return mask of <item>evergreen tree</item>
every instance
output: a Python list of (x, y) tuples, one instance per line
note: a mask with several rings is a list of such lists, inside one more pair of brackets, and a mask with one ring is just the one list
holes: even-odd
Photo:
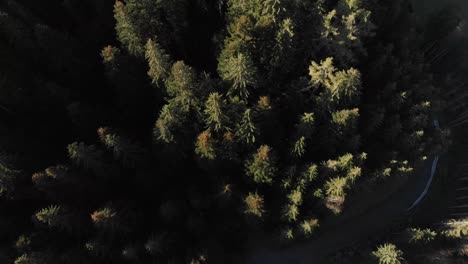
[(277, 170), (275, 166), (274, 156), (270, 147), (266, 145), (261, 145), (258, 149), (256, 153), (246, 163), (246, 174), (251, 177), (254, 182), (259, 183), (264, 183), (271, 184), (275, 175)]
[(253, 120), (252, 114), (252, 110), (250, 109), (246, 109), (240, 122), (237, 126), (235, 134), (239, 141), (244, 142), (244, 143), (249, 145), (255, 143), (256, 139), (257, 130)]
[(204, 131), (199, 135), (197, 139), (196, 144), (195, 152), (203, 158), (209, 159), (211, 160), (216, 158), (216, 153), (214, 144), (215, 144), (214, 140), (212, 137), (211, 133), (208, 131)]
[(149, 66), (148, 76), (151, 78), (153, 84), (158, 85), (161, 80), (165, 80), (169, 73), (171, 63), (170, 58), (155, 40), (149, 39), (148, 40), (145, 47), (146, 51), (145, 53), (145, 57), (148, 62)]
[(262, 217), (265, 212), (264, 207), (264, 200), (262, 196), (261, 196), (257, 193), (249, 193), (244, 199), (244, 201), (246, 208), (244, 212), (247, 214), (250, 214), (258, 217)]
[(220, 131), (226, 124), (228, 120), (225, 114), (226, 102), (223, 98), (221, 94), (215, 92), (210, 94), (205, 104), (205, 108), (204, 112), (205, 116), (205, 122), (209, 128), (216, 132)]
[(372, 255), (376, 258), (377, 258), (379, 264), (398, 264), (402, 263), (403, 259), (403, 253), (401, 250), (397, 249), (395, 245), (387, 243), (378, 247), (376, 251), (372, 252)]
[(466, 237), (468, 234), (468, 220), (465, 218), (463, 218), (459, 220), (451, 220), (444, 223), (443, 229), (441, 233), (443, 235), (450, 238), (459, 238)]
[(35, 219), (41, 223), (44, 224), (50, 228), (57, 228), (62, 229), (71, 230), (70, 220), (68, 219), (66, 210), (60, 206), (54, 205), (50, 206), (42, 209), (35, 214)]
[(435, 239), (437, 233), (427, 228), (426, 229), (412, 228), (410, 229), (409, 230), (410, 239), (409, 242), (412, 243), (418, 243), (427, 244)]
[(103, 169), (102, 158), (103, 153), (97, 149), (94, 145), (86, 146), (83, 142), (77, 143), (79, 142), (75, 142), (67, 146), (68, 154), (70, 159), (71, 159), (79, 165), (81, 165), (87, 169), (93, 169), (94, 171), (99, 173)]
[(254, 87), (256, 83), (256, 70), (250, 58), (240, 52), (237, 56), (231, 57), (223, 68), (220, 68), (220, 74), (223, 79), (232, 83), (232, 87), (229, 91), (229, 95), (235, 95), (239, 96), (244, 99), (248, 99), (250, 92), (248, 87)]
[(140, 36), (137, 28), (132, 22), (128, 14), (126, 6), (122, 1), (116, 1), (114, 7), (114, 17), (117, 23), (115, 27), (119, 41), (125, 46), (130, 54), (137, 56), (141, 56), (144, 52), (143, 41)]

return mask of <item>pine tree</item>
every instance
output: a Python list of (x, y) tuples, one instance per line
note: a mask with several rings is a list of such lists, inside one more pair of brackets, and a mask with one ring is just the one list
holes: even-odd
[(82, 142), (78, 143), (79, 142), (75, 142), (67, 146), (68, 154), (69, 158), (78, 164), (82, 166), (87, 169), (92, 169), (98, 173), (103, 169), (102, 158), (103, 153), (99, 150), (93, 145), (86, 145)]
[(116, 71), (118, 69), (120, 56), (121, 56), (121, 52), (120, 49), (109, 45), (105, 47), (104, 47), (101, 52), (101, 56), (103, 60), (104, 65), (107, 67), (109, 72), (112, 73)]
[(296, 126), (297, 132), (298, 130), (299, 135), (310, 139), (314, 131), (315, 119), (314, 113), (304, 113), (300, 118), (299, 122)]
[(226, 102), (223, 98), (221, 94), (215, 92), (210, 94), (205, 104), (205, 108), (204, 112), (205, 116), (205, 122), (209, 128), (216, 132), (220, 131), (227, 122), (227, 117), (225, 114)]
[(228, 95), (235, 95), (239, 96), (243, 99), (247, 99), (250, 93), (248, 87), (254, 87), (257, 79), (256, 74), (256, 70), (250, 58), (246, 55), (240, 53), (235, 56), (230, 58), (224, 66), (223, 68), (220, 68), (220, 74), (223, 80), (229, 81), (232, 83), (232, 87), (229, 91)]
[(344, 71), (340, 71), (335, 74), (332, 80), (333, 86), (329, 88), (331, 93), (332, 100), (350, 102), (354, 104), (358, 102), (361, 86), (361, 75), (359, 71), (353, 68), (349, 68), (351, 69)]
[(343, 110), (335, 112), (332, 115), (332, 119), (333, 123), (337, 125), (341, 128), (347, 130), (353, 129), (356, 128), (357, 122), (357, 120), (359, 116), (359, 109), (355, 108), (356, 109), (348, 110)]
[(306, 138), (303, 136), (302, 135), (295, 143), (292, 152), (296, 157), (302, 157), (306, 151)]
[(316, 229), (320, 226), (317, 219), (311, 218), (313, 219), (308, 220), (304, 220), (300, 225), (301, 230), (303, 234), (307, 237), (311, 235), (314, 231)]
[(203, 131), (198, 137), (196, 143), (195, 153), (199, 155), (203, 158), (209, 159), (212, 160), (216, 158), (215, 142), (210, 132), (208, 131)]
[(377, 259), (379, 264), (401, 264), (404, 260), (402, 256), (403, 256), (403, 252), (396, 247), (395, 245), (387, 243), (378, 247), (376, 251), (372, 252), (372, 255)]
[(252, 110), (250, 109), (246, 109), (240, 122), (237, 126), (235, 135), (238, 140), (244, 143), (249, 145), (255, 143), (256, 139), (257, 131), (257, 129), (254, 123), (252, 115)]
[(428, 228), (424, 229), (416, 228), (412, 228), (408, 230), (410, 237), (409, 243), (415, 243), (427, 244), (435, 239), (437, 233)]
[(245, 214), (250, 214), (258, 217), (262, 217), (265, 212), (264, 207), (264, 200), (262, 196), (261, 196), (257, 193), (250, 193), (244, 198), (244, 202), (246, 207), (245, 211)]
[(118, 227), (117, 216), (117, 212), (113, 209), (109, 207), (104, 207), (104, 208), (94, 211), (91, 215), (91, 219), (95, 226), (99, 228), (101, 228), (105, 230), (115, 231)]
[(178, 105), (180, 108), (186, 112), (188, 112), (193, 109), (198, 111), (201, 106), (200, 105), (201, 94), (200, 94), (197, 77), (195, 71), (191, 67), (187, 65), (182, 61), (178, 61), (173, 64), (169, 77), (165, 81), (168, 95), (172, 97), (171, 101)]
[(116, 1), (114, 7), (114, 17), (117, 22), (115, 27), (119, 41), (123, 44), (131, 55), (138, 56), (142, 56), (144, 53), (143, 41), (140, 36), (137, 28), (128, 16), (126, 6), (120, 1)]
[(176, 103), (172, 102), (165, 105), (162, 109), (153, 129), (153, 134), (156, 141), (161, 141), (167, 143), (171, 143), (176, 141), (176, 132), (184, 122), (186, 117)]
[(325, 183), (325, 186), (327, 195), (334, 197), (344, 197), (345, 195), (345, 190), (348, 186), (348, 182), (346, 178), (341, 177), (337, 177), (329, 180)]
[(445, 222), (441, 234), (447, 237), (452, 238), (460, 238), (468, 236), (468, 219), (464, 218), (463, 218), (459, 220), (452, 220)]
[(46, 225), (50, 228), (54, 228), (65, 229), (70, 230), (71, 228), (69, 221), (67, 218), (67, 212), (60, 206), (54, 205), (50, 206), (42, 209), (35, 214), (35, 219), (40, 222)]
[(261, 145), (258, 149), (256, 153), (246, 163), (246, 174), (251, 177), (254, 182), (259, 183), (263, 183), (272, 184), (275, 175), (277, 171), (275, 164), (274, 157), (272, 151), (270, 147), (266, 145)]
[(155, 40), (149, 39), (148, 40), (145, 47), (146, 48), (145, 57), (148, 62), (149, 66), (148, 76), (151, 78), (153, 84), (159, 85), (159, 81), (164, 81), (168, 76), (171, 65), (170, 58)]
[(336, 69), (333, 64), (333, 58), (330, 57), (325, 60), (320, 62), (320, 64), (314, 61), (312, 61), (310, 66), (309, 67), (309, 75), (311, 78), (311, 83), (316, 86), (321, 85), (325, 86), (326, 87), (332, 87), (333, 83), (334, 75), (336, 71)]
[(124, 165), (131, 168), (136, 166), (138, 162), (142, 161), (145, 155), (144, 149), (138, 144), (133, 142), (128, 139), (113, 133), (112, 129), (108, 128), (102, 128), (102, 127), (98, 129), (98, 134), (101, 141), (107, 148), (112, 149), (115, 158), (121, 160)]
[(287, 204), (284, 210), (284, 215), (285, 219), (289, 222), (296, 222), (298, 218), (299, 214), (299, 209), (297, 205), (293, 204)]

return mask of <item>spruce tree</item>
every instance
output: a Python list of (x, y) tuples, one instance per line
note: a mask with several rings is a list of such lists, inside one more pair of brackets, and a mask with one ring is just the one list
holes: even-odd
[(258, 148), (256, 153), (246, 162), (246, 174), (251, 177), (253, 181), (257, 183), (261, 183), (272, 184), (274, 178), (278, 168), (275, 167), (275, 158), (270, 147), (267, 145), (263, 145)]
[(145, 48), (146, 49), (145, 56), (146, 60), (148, 61), (149, 67), (148, 75), (151, 79), (153, 84), (158, 85), (160, 81), (164, 81), (167, 77), (169, 73), (171, 63), (170, 58), (165, 52), (159, 45), (156, 40), (148, 39)]
[(395, 245), (387, 243), (378, 247), (376, 251), (372, 252), (372, 255), (377, 259), (379, 264), (398, 264), (402, 263), (403, 259), (403, 253), (401, 250), (397, 249)]

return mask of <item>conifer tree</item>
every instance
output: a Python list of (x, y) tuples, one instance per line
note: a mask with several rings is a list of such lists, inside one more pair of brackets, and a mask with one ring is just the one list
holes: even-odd
[(210, 131), (204, 131), (197, 137), (195, 152), (203, 158), (209, 159), (211, 160), (216, 158), (216, 153), (214, 143), (215, 145), (215, 142), (211, 135)]
[(97, 132), (101, 141), (107, 148), (112, 149), (115, 159), (121, 159), (124, 165), (129, 167), (133, 167), (144, 158), (144, 150), (139, 144), (132, 142), (128, 139), (113, 133), (112, 129), (108, 128), (104, 128), (100, 127)]
[(201, 107), (201, 103), (200, 99), (201, 95), (199, 89), (197, 77), (193, 68), (187, 65), (182, 61), (178, 61), (172, 65), (171, 71), (169, 76), (165, 82), (168, 94), (172, 97), (171, 102), (175, 103), (185, 112), (189, 112), (190, 110), (194, 110), (198, 111)]
[(459, 220), (451, 220), (444, 223), (443, 229), (441, 233), (443, 235), (450, 238), (460, 238), (468, 236), (468, 219), (464, 218), (463, 218)]
[(427, 244), (435, 239), (437, 233), (428, 228), (424, 229), (416, 228), (412, 228), (408, 230), (409, 232), (410, 238), (409, 242), (412, 243), (418, 243)]
[(387, 243), (378, 247), (376, 251), (372, 252), (372, 255), (377, 259), (379, 264), (398, 264), (402, 263), (403, 259), (403, 253), (401, 250), (397, 249), (395, 245)]
[(223, 79), (232, 83), (232, 87), (229, 91), (229, 95), (235, 95), (239, 96), (243, 99), (248, 99), (250, 92), (248, 88), (255, 86), (256, 82), (256, 70), (250, 58), (246, 55), (240, 53), (235, 56), (230, 58), (224, 66), (223, 68), (220, 68), (220, 74)]
[(246, 144), (252, 144), (256, 142), (257, 129), (253, 120), (252, 111), (251, 109), (246, 109), (240, 122), (237, 126), (235, 135), (240, 141), (245, 143)]
[(247, 214), (250, 214), (258, 217), (262, 217), (263, 216), (265, 212), (264, 207), (264, 200), (262, 196), (261, 196), (257, 193), (249, 193), (244, 199), (244, 201), (246, 208), (244, 212)]
[(205, 104), (205, 108), (204, 112), (205, 116), (205, 122), (209, 128), (216, 132), (220, 131), (227, 123), (227, 117), (225, 114), (226, 102), (223, 98), (221, 94), (215, 92), (210, 94)]
[(145, 48), (146, 48), (145, 57), (148, 62), (149, 66), (148, 76), (151, 78), (153, 84), (158, 85), (161, 80), (165, 80), (168, 76), (171, 64), (169, 55), (167, 55), (163, 49), (159, 45), (156, 40), (148, 39)]
[(119, 59), (121, 55), (121, 53), (120, 49), (109, 45), (105, 47), (104, 47), (101, 52), (101, 56), (103, 60), (104, 65), (107, 67), (109, 72), (112, 73), (116, 71), (119, 65)]
[(166, 143), (170, 143), (176, 141), (175, 131), (181, 126), (185, 119), (185, 117), (178, 105), (172, 102), (163, 106), (163, 107), (157, 120), (154, 127), (153, 134), (156, 142), (160, 140)]
[(254, 182), (259, 183), (264, 183), (271, 184), (275, 175), (277, 171), (275, 164), (275, 159), (273, 155), (272, 151), (270, 147), (266, 145), (261, 145), (258, 149), (256, 153), (246, 163), (246, 174), (251, 177)]
[(69, 222), (69, 219), (67, 219), (67, 213), (63, 207), (55, 205), (50, 206), (42, 209), (35, 214), (35, 219), (43, 224), (47, 225), (50, 228), (55, 228), (71, 230), (71, 226)]
[(103, 167), (102, 162), (102, 157), (103, 153), (97, 149), (94, 145), (86, 145), (82, 142), (78, 143), (79, 142), (75, 142), (67, 146), (68, 154), (69, 158), (73, 160), (73, 161), (87, 169), (92, 169), (96, 172), (100, 172)]
[(127, 9), (124, 3), (120, 1), (116, 1), (114, 7), (114, 17), (116, 21), (116, 25), (115, 27), (119, 41), (125, 46), (130, 54), (137, 56), (142, 56), (144, 53), (143, 41), (140, 36), (137, 28), (132, 22), (129, 16), (128, 17)]
[(115, 210), (109, 207), (104, 207), (104, 208), (94, 211), (91, 215), (91, 219), (95, 226), (104, 230), (107, 230), (113, 232), (118, 228), (118, 225), (117, 214)]

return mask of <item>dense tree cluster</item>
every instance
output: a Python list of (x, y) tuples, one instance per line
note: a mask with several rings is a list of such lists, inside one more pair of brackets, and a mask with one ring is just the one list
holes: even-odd
[[(18, 263), (204, 263), (223, 259), (240, 249), (240, 243), (260, 229), (278, 233), (286, 240), (310, 237), (328, 216), (341, 213), (355, 188), (387, 178), (411, 174), (416, 163), (441, 149), (448, 132), (434, 127), (432, 115), (439, 104), (439, 89), (419, 49), (420, 42), (407, 1), (337, 0), (332, 1), (254, 0), (173, 0), (169, 1), (137, 0), (97, 1), (57, 0), (42, 5), (10, 0), (0, 3), (0, 53), (4, 58), (0, 63), (0, 113), (6, 120), (0, 128), (0, 190), (2, 211), (13, 211), (0, 217), (0, 231), (8, 256)], [(373, 254), (383, 263), (400, 263), (401, 252), (386, 244)], [(424, 239), (428, 234), (415, 232), (415, 240)], [(8, 225), (16, 221), (19, 227), (8, 231)], [(389, 255), (398, 262), (386, 261)]]

